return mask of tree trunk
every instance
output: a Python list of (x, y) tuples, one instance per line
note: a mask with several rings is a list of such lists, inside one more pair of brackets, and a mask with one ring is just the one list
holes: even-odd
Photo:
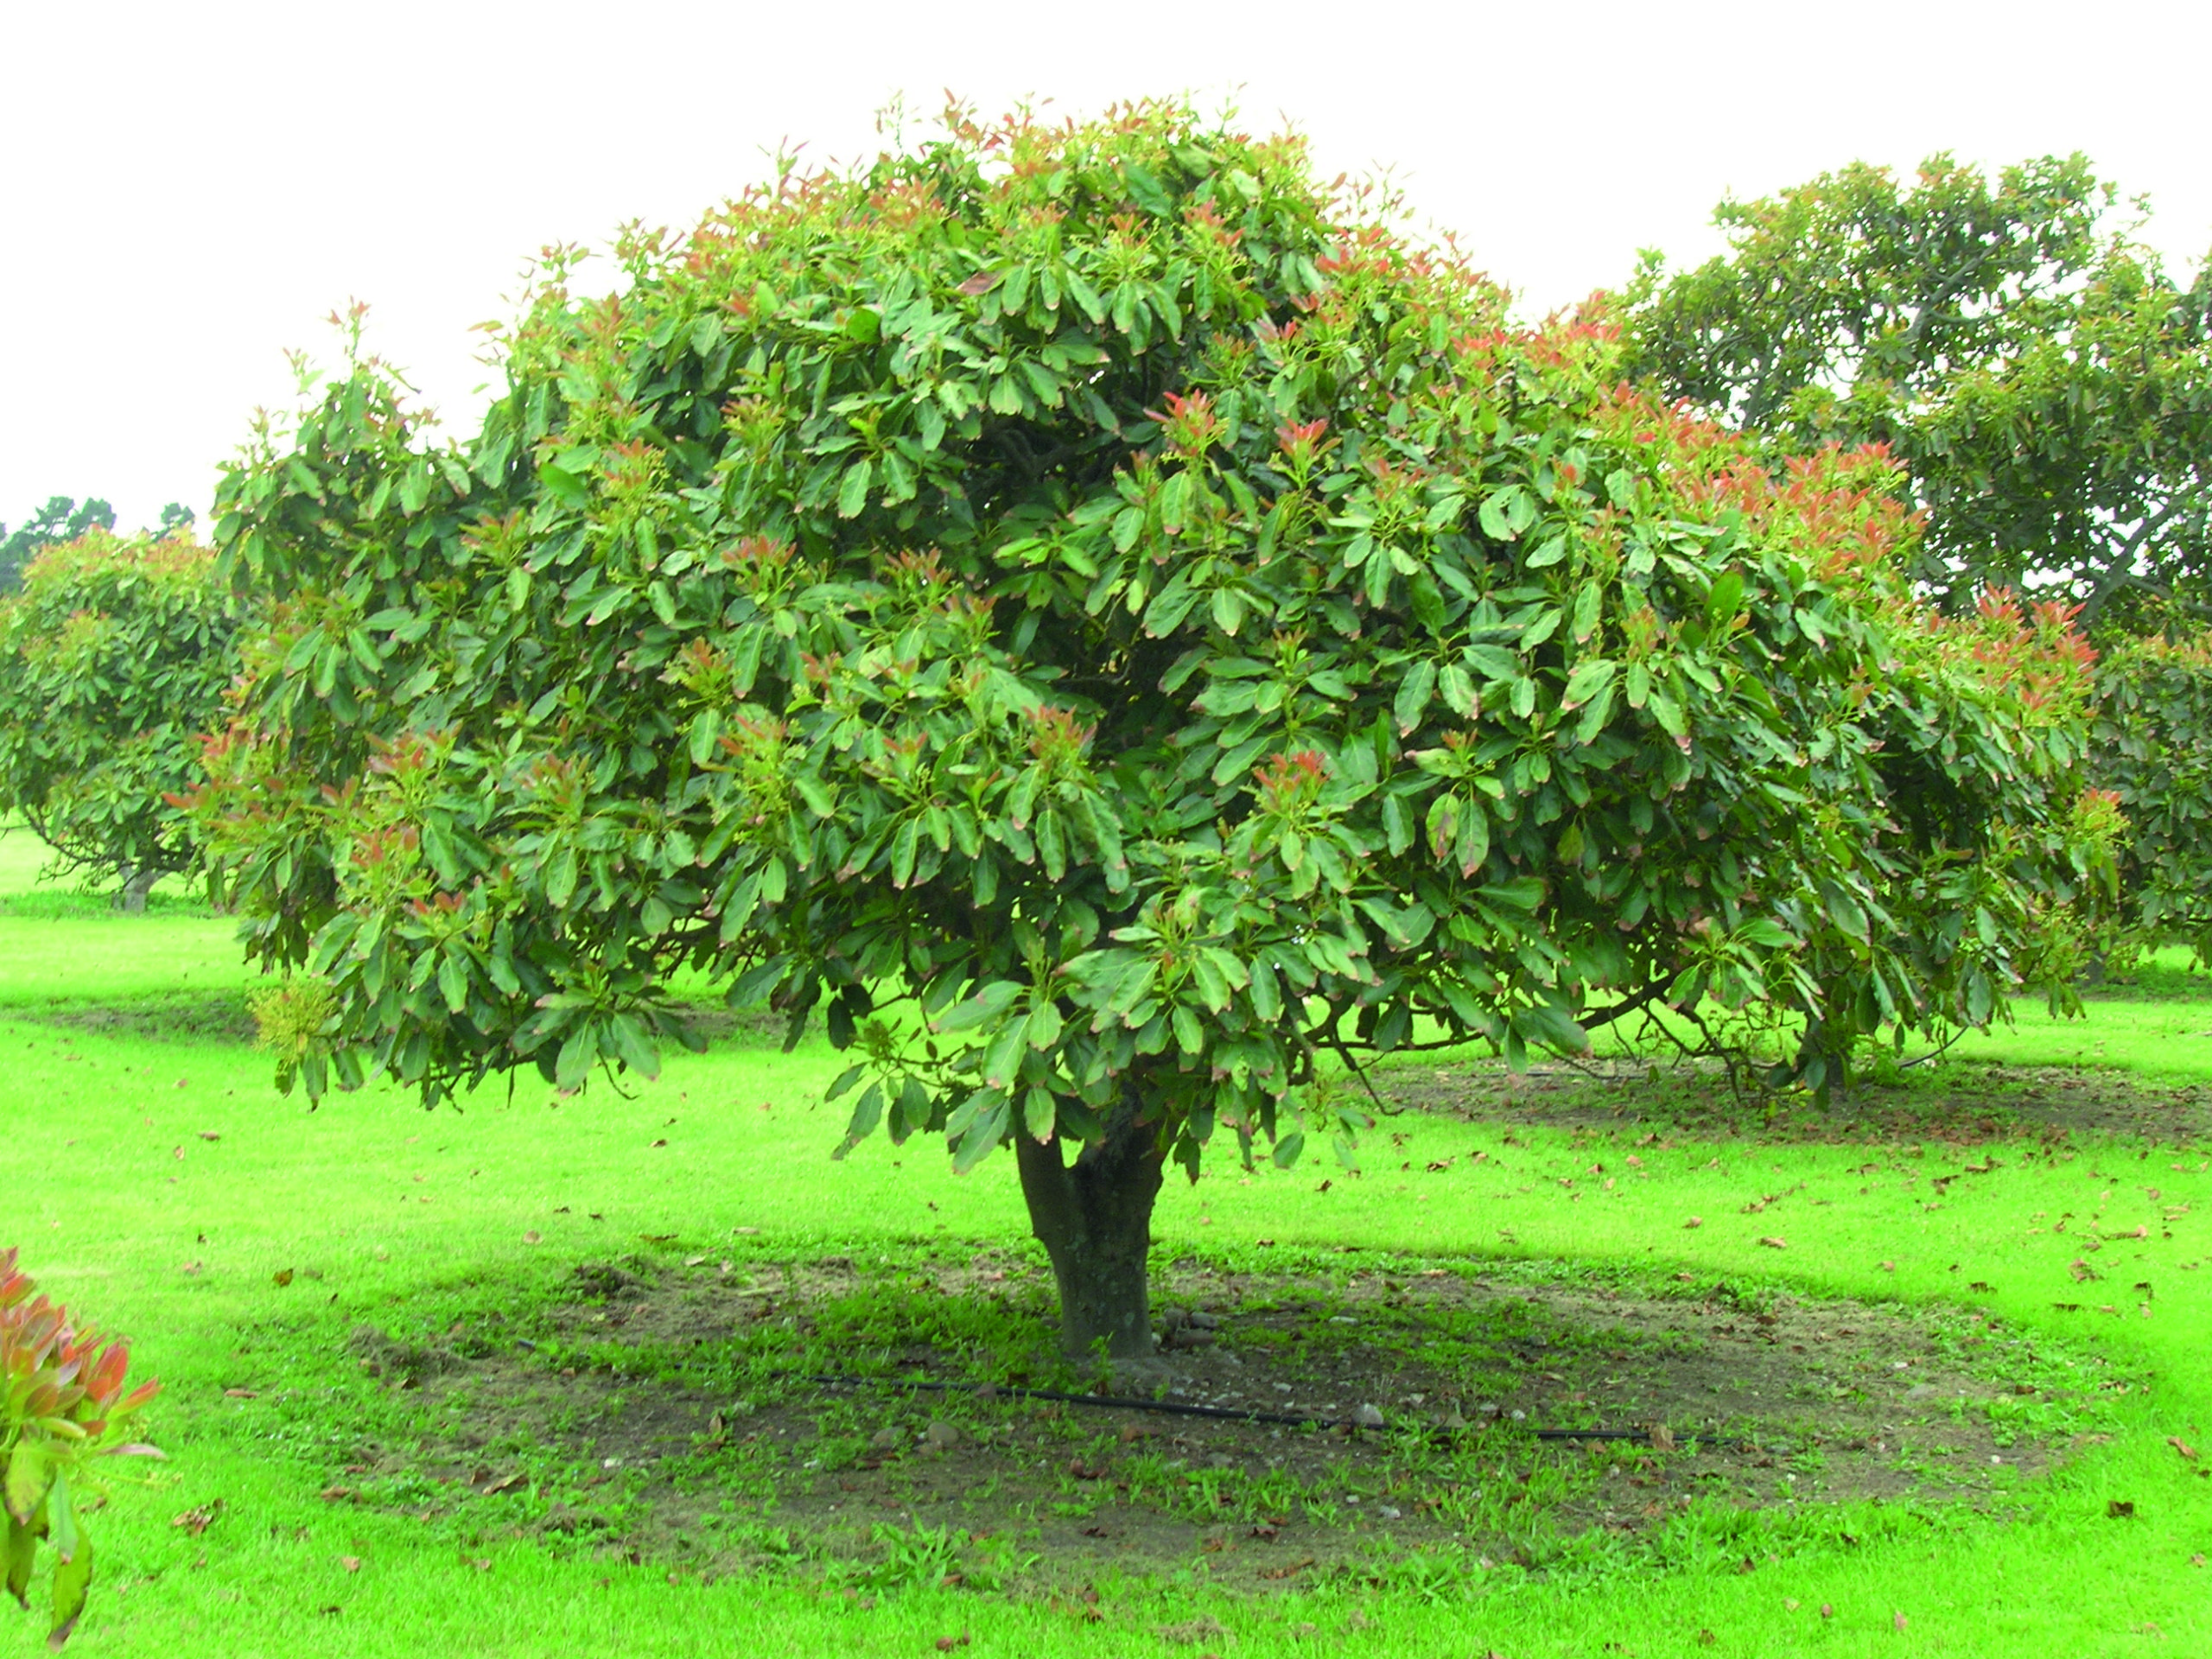
[(160, 872), (153, 868), (125, 871), (123, 886), (114, 902), (116, 907), (128, 913), (139, 913), (144, 911), (150, 888), (159, 879)]
[(1017, 1161), (1034, 1235), (1046, 1249), (1059, 1289), (1064, 1351), (1071, 1357), (1087, 1357), (1102, 1338), (1109, 1359), (1143, 1358), (1153, 1355), (1147, 1268), (1150, 1215), (1162, 1181), (1164, 1159), (1150, 1124), (1140, 1122), (1141, 1105), (1131, 1088), (1109, 1119), (1103, 1138), (1084, 1145), (1071, 1164), (1065, 1161), (1061, 1140), (1041, 1143), (1024, 1133), (1016, 1135)]

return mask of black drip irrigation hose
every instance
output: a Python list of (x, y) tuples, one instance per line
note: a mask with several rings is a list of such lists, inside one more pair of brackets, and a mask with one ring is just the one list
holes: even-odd
[[(825, 1387), (891, 1389), (915, 1392), (966, 1394), (982, 1398), (1006, 1397), (1062, 1403), (1088, 1408), (1147, 1412), (1213, 1421), (1295, 1427), (1351, 1430), (1387, 1427), (1345, 1419), (1243, 1408), (1216, 1407), (1141, 1397), (1112, 1395), (995, 1383), (974, 1384), (893, 1376), (866, 1376), (842, 1374), (806, 1374), (798, 1379)], [(1564, 1428), (1524, 1427), (1516, 1430), (1543, 1443), (1587, 1441), (1651, 1445), (1655, 1433), (1649, 1428)], [(1432, 1429), (1431, 1439), (1445, 1444), (1497, 1425), (1490, 1424)], [(1751, 1440), (1694, 1435), (1683, 1437), (1702, 1446), (1738, 1448), (1752, 1446)]]

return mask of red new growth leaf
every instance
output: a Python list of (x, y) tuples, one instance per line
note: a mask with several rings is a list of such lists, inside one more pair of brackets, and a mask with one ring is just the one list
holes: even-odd
[(111, 1427), (153, 1396), (157, 1386), (149, 1382), (118, 1404), (128, 1363), (128, 1350), (121, 1342), (109, 1343), (92, 1327), (75, 1327), (66, 1307), (48, 1303), (17, 1268), (18, 1251), (0, 1251), (0, 1448), (5, 1448), (3, 1501), (18, 1554), (10, 1569), (11, 1587), (21, 1588), (41, 1538), (54, 1544), (58, 1559), (50, 1646), (60, 1647), (81, 1615), (92, 1560), (78, 1502), (94, 1484), (91, 1459), (100, 1455), (161, 1456), (143, 1443), (106, 1444)]

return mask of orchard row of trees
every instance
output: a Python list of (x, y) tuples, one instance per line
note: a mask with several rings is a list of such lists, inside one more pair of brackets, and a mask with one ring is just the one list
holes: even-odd
[(221, 485), (214, 547), (95, 537), (40, 556), (0, 620), (0, 795), (55, 836), (92, 823), (130, 870), (194, 844), (240, 912), (247, 950), (289, 986), (264, 1002), (267, 1034), (313, 1095), (385, 1071), (436, 1097), (521, 1065), (571, 1089), (602, 1065), (647, 1073), (690, 1032), (667, 988), (685, 969), (825, 1028), (849, 1054), (849, 1135), (943, 1134), (963, 1169), (1010, 1144), (1074, 1347), (1145, 1351), (1147, 1215), (1171, 1161), (1195, 1178), (1210, 1147), (1292, 1162), (1312, 1137), (1353, 1155), (1362, 1057), (1467, 1040), (1573, 1052), (1624, 1020), (1694, 1050), (1767, 1055), (1775, 1084), (1833, 1087), (1860, 1051), (1987, 1023), (2023, 990), (2070, 1006), (2084, 963), (2123, 936), (2207, 942), (2206, 300), (2142, 249), (2078, 160), (1984, 176), (1938, 160), (1909, 186), (1862, 168), (1724, 214), (1732, 253), (1688, 274), (1648, 261), (1623, 292), (1532, 328), (1482, 275), (1391, 230), (1383, 204), (1318, 187), (1296, 139), (1255, 141), (1151, 105), (1083, 127), (949, 118), (942, 137), (853, 172), (782, 176), (680, 235), (626, 236), (619, 295), (594, 296), (556, 253), (502, 342), (507, 389), (466, 441), (432, 443), (394, 375), (358, 352), (287, 428), (264, 429)]

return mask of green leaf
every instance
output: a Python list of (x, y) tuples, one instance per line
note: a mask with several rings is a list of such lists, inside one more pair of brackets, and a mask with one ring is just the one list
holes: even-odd
[(1496, 541), (1507, 542), (1518, 539), (1515, 520), (1527, 499), (1525, 488), (1516, 484), (1495, 493), (1484, 499), (1478, 511), (1478, 521), (1484, 532)]
[(1433, 661), (1424, 658), (1413, 664), (1408, 671), (1394, 702), (1394, 717), (1400, 734), (1409, 734), (1418, 727), (1433, 695), (1437, 679), (1437, 666)]
[(979, 1112), (960, 1139), (955, 1149), (953, 1163), (955, 1173), (967, 1173), (983, 1160), (1003, 1140), (1009, 1116), (1008, 1103), (1001, 1097)]
[(1040, 1086), (1033, 1085), (1026, 1091), (1024, 1108), (1024, 1126), (1026, 1133), (1040, 1143), (1051, 1141), (1055, 1133), (1057, 1123), (1057, 1103), (1051, 1094)]
[(988, 1086), (1011, 1093), (1020, 1080), (1022, 1061), (1028, 1050), (1027, 1039), (1027, 1025), (1026, 1020), (1014, 1020), (1002, 1027), (990, 1043), (984, 1061), (982, 1077)]
[(586, 1019), (574, 1026), (559, 1050), (556, 1067), (556, 1083), (562, 1090), (572, 1091), (583, 1084), (601, 1055), (599, 1035), (593, 1022)]
[(1026, 992), (1026, 988), (1014, 982), (1002, 980), (988, 982), (951, 1005), (930, 1022), (931, 1029), (944, 1034), (977, 1027), (995, 1019)]
[(1464, 719), (1472, 716), (1476, 712), (1478, 702), (1476, 689), (1470, 675), (1459, 663), (1446, 664), (1440, 675), (1440, 688), (1446, 704), (1453, 713)]
[(1574, 607), (1572, 636), (1577, 643), (1586, 641), (1596, 630), (1603, 604), (1604, 590), (1602, 582), (1593, 580), (1585, 584), (1578, 594)]
[(881, 1118), (885, 1097), (880, 1083), (871, 1082), (856, 1103), (842, 1141), (831, 1154), (834, 1160), (842, 1160), (877, 1128)]
[(1821, 892), (1827, 914), (1841, 931), (1853, 938), (1863, 944), (1869, 941), (1869, 925), (1866, 912), (1854, 897), (1833, 881), (1822, 882)]
[(53, 1616), (48, 1638), (48, 1649), (57, 1651), (67, 1643), (86, 1604), (94, 1564), (93, 1549), (88, 1536), (79, 1530), (76, 1540), (76, 1548), (70, 1558), (58, 1560), (54, 1574), (52, 1597)]
[(20, 1522), (28, 1523), (42, 1510), (54, 1473), (50, 1451), (45, 1442), (35, 1440), (19, 1440), (11, 1453), (0, 1491), (7, 1511)]
[(628, 1069), (650, 1080), (658, 1077), (661, 1065), (658, 1047), (643, 1022), (633, 1014), (617, 1014), (607, 1022), (607, 1033), (615, 1058)]
[(1278, 1168), (1287, 1169), (1294, 1166), (1302, 1154), (1305, 1138), (1302, 1131), (1293, 1130), (1278, 1137), (1272, 1151), (1272, 1160)]
[(547, 902), (556, 909), (565, 908), (575, 892), (578, 878), (578, 862), (574, 849), (563, 846), (557, 849), (545, 871), (543, 878), (543, 887)]
[(467, 963), (455, 952), (448, 951), (440, 957), (437, 975), (440, 988), (448, 1011), (457, 1015), (467, 1008), (470, 979)]
[(863, 458), (846, 470), (839, 491), (837, 509), (840, 518), (849, 518), (856, 517), (864, 510), (873, 474), (871, 460)]
[(1707, 601), (1707, 611), (1709, 622), (1716, 627), (1724, 626), (1738, 613), (1741, 607), (1745, 588), (1744, 578), (1738, 571), (1732, 569), (1726, 572), (1713, 582)]
[(4, 1521), (5, 1545), (5, 1589), (22, 1605), (28, 1607), (28, 1590), (35, 1563), (38, 1540), (45, 1522), (42, 1511), (35, 1515), (31, 1524), (22, 1522), (12, 1513), (0, 1512), (0, 1521)]
[(1030, 1048), (1041, 1052), (1050, 1049), (1059, 1039), (1063, 1028), (1062, 1016), (1054, 1003), (1048, 1000), (1040, 1000), (1032, 1010), (1027, 1019), (1026, 1030), (1027, 1040)]
[(1617, 664), (1611, 659), (1597, 658), (1585, 659), (1578, 664), (1568, 677), (1560, 704), (1562, 713), (1569, 711), (1587, 702), (1610, 686), (1617, 671)]
[(64, 1562), (69, 1560), (78, 1554), (84, 1541), (81, 1526), (75, 1512), (68, 1478), (65, 1471), (55, 1473), (48, 1504), (48, 1541)]

